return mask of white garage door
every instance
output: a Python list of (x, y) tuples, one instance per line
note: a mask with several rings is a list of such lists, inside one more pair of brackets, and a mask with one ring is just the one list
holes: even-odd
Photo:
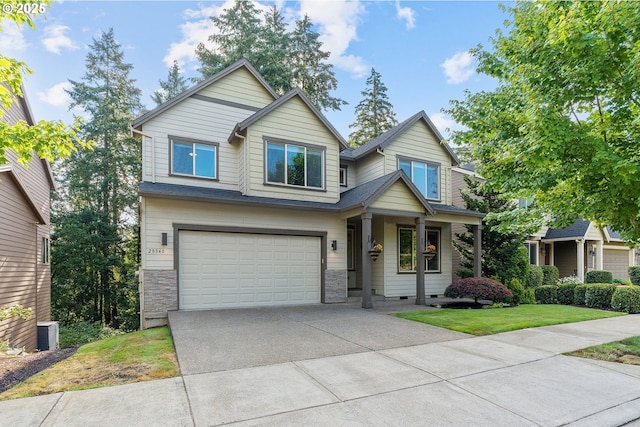
[(604, 249), (603, 254), (603, 264), (604, 270), (612, 271), (614, 279), (615, 278), (629, 279), (628, 271), (629, 263), (629, 250), (622, 250)]
[(195, 231), (180, 231), (179, 272), (179, 309), (205, 309), (315, 303), (320, 303), (321, 277), (320, 237), (291, 236)]

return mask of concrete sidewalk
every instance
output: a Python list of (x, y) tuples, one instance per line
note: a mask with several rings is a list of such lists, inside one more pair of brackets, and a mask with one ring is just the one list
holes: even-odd
[[(282, 425), (405, 425), (558, 426), (562, 425), (591, 426), (640, 425), (640, 367), (566, 357), (560, 353), (640, 334), (640, 314), (600, 320), (517, 331), (484, 337), (449, 339), (445, 341), (369, 350), (360, 348), (356, 352), (235, 369), (193, 374), (171, 379), (0, 402), (0, 426), (57, 426), (118, 425), (137, 426)], [(309, 342), (315, 336), (299, 336), (299, 340)]]

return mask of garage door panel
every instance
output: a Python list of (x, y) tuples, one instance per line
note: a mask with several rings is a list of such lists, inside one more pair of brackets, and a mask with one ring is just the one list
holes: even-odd
[(215, 232), (180, 231), (179, 267), (180, 281), (179, 296), (181, 309), (197, 309), (316, 303), (320, 302), (321, 253), (319, 237), (270, 235)]

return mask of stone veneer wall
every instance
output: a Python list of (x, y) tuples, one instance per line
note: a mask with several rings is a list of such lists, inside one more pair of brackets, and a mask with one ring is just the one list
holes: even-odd
[(325, 296), (324, 303), (337, 303), (346, 302), (347, 298), (347, 284), (348, 286), (347, 270), (325, 270)]
[(143, 272), (144, 287), (143, 298), (143, 306), (141, 324), (142, 329), (153, 327), (167, 325), (168, 310), (178, 310), (177, 270), (145, 270)]

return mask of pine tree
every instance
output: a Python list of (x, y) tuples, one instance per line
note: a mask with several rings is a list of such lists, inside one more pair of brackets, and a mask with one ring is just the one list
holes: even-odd
[(169, 68), (167, 80), (165, 81), (159, 80), (160, 89), (155, 91), (151, 96), (152, 100), (156, 103), (157, 106), (173, 98), (183, 92), (187, 89), (187, 84), (185, 78), (180, 75), (180, 68), (178, 62), (174, 60), (172, 67)]
[(257, 49), (263, 38), (264, 27), (261, 20), (262, 16), (261, 10), (257, 9), (252, 1), (240, 0), (235, 0), (233, 7), (226, 9), (217, 17), (211, 18), (220, 33), (209, 36), (208, 40), (217, 45), (216, 49), (210, 50), (201, 43), (196, 47), (196, 56), (202, 64), (199, 70), (204, 78), (208, 77), (218, 72), (231, 64), (244, 57), (255, 66), (261, 63), (264, 56), (263, 52)]
[(340, 110), (340, 106), (348, 104), (344, 100), (331, 96), (330, 91), (337, 89), (337, 80), (331, 64), (325, 63), (331, 52), (321, 50), (322, 44), (319, 40), (319, 34), (313, 31), (311, 19), (305, 14), (304, 18), (296, 22), (296, 26), (291, 35), (292, 50), (289, 59), (289, 64), (293, 77), (292, 84), (301, 88), (313, 103), (321, 110)]
[(366, 79), (366, 89), (360, 93), (363, 97), (362, 101), (355, 107), (356, 121), (348, 127), (357, 129), (349, 135), (349, 142), (352, 147), (358, 147), (373, 139), (398, 124), (393, 107), (387, 96), (387, 89), (381, 79), (381, 75), (372, 68), (370, 76)]
[[(497, 277), (505, 284), (512, 278), (524, 280), (528, 263), (527, 251), (523, 244), (525, 236), (520, 234), (498, 231), (496, 227), (500, 224), (495, 219), (489, 218), (483, 222), (482, 237), (482, 277)], [(500, 194), (484, 188), (481, 181), (468, 177), (464, 177), (469, 190), (460, 192), (468, 209), (484, 213), (492, 213), (512, 211), (518, 208), (512, 201), (502, 198)], [(461, 255), (461, 265), (463, 269), (455, 272), (462, 277), (473, 277), (474, 241), (474, 236), (471, 225), (466, 225), (467, 232), (463, 233), (455, 233), (454, 247)]]
[(277, 93), (283, 94), (289, 91), (292, 87), (292, 74), (290, 69), (287, 65), (287, 61), (290, 51), (290, 40), (283, 17), (275, 5), (265, 14), (265, 25), (262, 33), (263, 37), (259, 42), (258, 51), (262, 54), (258, 62), (254, 65), (262, 76)]
[[(111, 29), (98, 39), (94, 39), (86, 59), (86, 71), (81, 81), (70, 81), (72, 87), (68, 92), (72, 100), (71, 108), (81, 108), (89, 116), (82, 128), (83, 137), (95, 141), (94, 150), (76, 153), (63, 162), (61, 171), (63, 192), (67, 199), (65, 203), (57, 203), (56, 219), (59, 225), (55, 230), (53, 240), (58, 246), (54, 249), (62, 254), (76, 253), (75, 264), (85, 266), (79, 271), (70, 262), (70, 257), (61, 256), (52, 266), (54, 287), (58, 286), (67, 293), (80, 293), (92, 302), (85, 307), (82, 298), (77, 304), (74, 300), (66, 301), (67, 305), (59, 307), (76, 320), (100, 321), (115, 328), (121, 325), (118, 302), (123, 291), (131, 287), (133, 272), (125, 268), (125, 244), (128, 239), (137, 239), (138, 210), (136, 190), (140, 181), (141, 151), (138, 142), (130, 136), (129, 124), (137, 110), (141, 108), (140, 98), (141, 92), (129, 76), (133, 66), (123, 61), (124, 54)], [(75, 235), (86, 235), (79, 242)], [(80, 249), (73, 246), (81, 245)]]

